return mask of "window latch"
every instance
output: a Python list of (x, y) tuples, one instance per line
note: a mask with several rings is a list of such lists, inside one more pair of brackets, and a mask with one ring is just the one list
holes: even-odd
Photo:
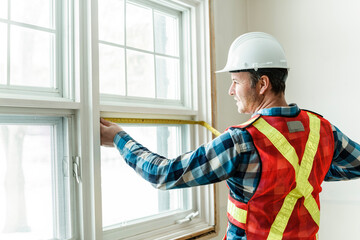
[(193, 212), (188, 215), (184, 218), (176, 221), (177, 224), (184, 224), (182, 223), (193, 221), (191, 220), (199, 215), (199, 211), (195, 211), (197, 212)]
[(80, 157), (78, 156), (74, 157), (73, 158), (73, 175), (75, 178), (78, 184), (79, 184), (81, 180), (80, 171)]

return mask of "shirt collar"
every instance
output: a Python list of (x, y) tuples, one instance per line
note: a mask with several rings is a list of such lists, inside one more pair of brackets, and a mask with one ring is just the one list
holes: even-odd
[(253, 114), (252, 116), (260, 114), (260, 115), (269, 116), (285, 116), (290, 117), (295, 116), (300, 112), (300, 108), (295, 104), (290, 104), (289, 106), (285, 107), (278, 107), (268, 108), (262, 109)]

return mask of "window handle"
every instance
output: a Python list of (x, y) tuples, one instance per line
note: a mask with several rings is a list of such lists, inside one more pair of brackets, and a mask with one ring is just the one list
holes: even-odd
[(177, 224), (181, 224), (183, 223), (193, 221), (191, 220), (199, 215), (199, 212), (197, 211), (195, 212), (193, 212), (188, 215), (184, 218), (176, 221)]
[(73, 175), (75, 178), (78, 184), (79, 184), (81, 180), (80, 169), (80, 157), (78, 156), (74, 157), (73, 158)]

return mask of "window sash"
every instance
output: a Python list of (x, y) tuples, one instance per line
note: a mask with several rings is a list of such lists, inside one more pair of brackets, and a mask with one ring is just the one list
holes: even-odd
[[(125, 206), (134, 210), (130, 211), (138, 211), (146, 206), (151, 207), (148, 203), (151, 199), (156, 200), (149, 196), (139, 193), (140, 190), (146, 191), (150, 191), (149, 193), (155, 194), (157, 191), (158, 201), (158, 210), (156, 211), (144, 213), (142, 217), (137, 219), (128, 214), (129, 219), (123, 219), (111, 226), (104, 226), (104, 229), (121, 228), (138, 223), (156, 219), (173, 214), (177, 214), (176, 218), (179, 219), (185, 217), (178, 215), (182, 213), (188, 213), (190, 208), (192, 211), (191, 192), (189, 189), (182, 189), (172, 190), (171, 194), (174, 196), (170, 199), (170, 192), (153, 189), (146, 181), (137, 176), (135, 172), (123, 162), (118, 152), (114, 148), (116, 159), (111, 166), (111, 170), (122, 171), (122, 173), (118, 172), (117, 174), (122, 176), (126, 174), (126, 179), (107, 182), (102, 184), (107, 184), (106, 189), (110, 184), (113, 190), (110, 197), (109, 191), (103, 191), (103, 207), (107, 204), (104, 201), (108, 202), (110, 198), (116, 198), (116, 195), (120, 192), (122, 196), (124, 192), (122, 189), (127, 187), (124, 185), (134, 184), (134, 182), (141, 181), (141, 186), (135, 191), (128, 190), (126, 195), (123, 196), (115, 203), (120, 204), (124, 201)], [(189, 142), (189, 129), (187, 126), (161, 125), (153, 125), (123, 124), (124, 129), (127, 130), (127, 127), (132, 127), (129, 132), (135, 139), (140, 137), (132, 134), (132, 131), (141, 131), (150, 133), (147, 127), (152, 127), (156, 132), (154, 136), (157, 140), (155, 141), (147, 139), (147, 141), (143, 140), (148, 144), (144, 144), (147, 148), (151, 148), (161, 155), (166, 156), (173, 155), (174, 158), (182, 152), (186, 152), (188, 150)], [(179, 204), (168, 209), (161, 209), (161, 201), (171, 201), (176, 202), (175, 195)], [(110, 176), (109, 168), (104, 166), (105, 162), (104, 155), (102, 161), (103, 168), (102, 166), (103, 181), (105, 176)], [(163, 129), (170, 127), (174, 128), (169, 131), (169, 139), (163, 142), (164, 138), (161, 134)], [(155, 228), (161, 228), (170, 224), (168, 221), (161, 224), (157, 224)], [(106, 213), (106, 218), (110, 219), (109, 212), (104, 212), (104, 207), (103, 209), (103, 222)], [(126, 198), (135, 198), (133, 205), (127, 202)], [(167, 147), (170, 142), (175, 141), (172, 150)], [(101, 152), (106, 154), (105, 150), (110, 151), (104, 147)], [(120, 164), (126, 166), (114, 166), (118, 162)], [(137, 201), (140, 206), (135, 205)], [(164, 196), (166, 192), (169, 196)], [(112, 207), (116, 210), (116, 205)], [(180, 150), (178, 146), (182, 146)], [(140, 127), (144, 130), (139, 130)], [(118, 211), (123, 211), (125, 209), (119, 210)], [(171, 153), (168, 152), (170, 149)], [(165, 149), (160, 149), (165, 147)], [(117, 214), (122, 214), (121, 212)]]
[[(0, 23), (6, 25), (6, 32), (7, 36), (6, 43), (8, 47), (4, 57), (6, 62), (5, 77), (5, 82), (0, 82), (0, 92), (5, 96), (13, 96), (17, 98), (21, 98), (25, 95), (34, 99), (41, 97), (55, 97), (66, 98), (74, 100), (75, 96), (74, 85), (74, 48), (74, 35), (72, 26), (74, 25), (74, 5), (73, 0), (58, 1), (50, 0), (50, 8), (53, 9), (49, 11), (50, 17), (49, 26), (42, 26), (24, 22), (16, 21), (11, 18), (12, 1), (6, 0), (8, 5), (7, 13), (4, 18), (0, 18)], [(43, 60), (48, 66), (49, 75), (45, 79), (50, 83), (49, 87), (43, 84), (33, 83), (29, 85), (25, 83), (27, 79), (22, 79), (23, 83), (13, 84), (12, 81), (13, 66), (12, 61), (13, 58), (11, 48), (16, 48), (13, 43), (12, 38), (12, 33), (14, 28), (30, 31), (36, 34), (47, 34), (51, 40), (49, 43), (49, 60)], [(42, 62), (38, 59), (31, 62)]]
[[(182, 49), (179, 50), (182, 55), (183, 60), (181, 70), (181, 79), (183, 80), (185, 76), (190, 81), (183, 81), (181, 86), (183, 90), (181, 101), (176, 103), (162, 102), (157, 102), (152, 99), (151, 100), (132, 97), (117, 96), (101, 94), (100, 103), (101, 114), (104, 117), (124, 117), (133, 116), (137, 118), (147, 117), (148, 118), (178, 118), (178, 115), (183, 115), (179, 118), (189, 117), (191, 119), (209, 119), (210, 114), (205, 107), (198, 107), (210, 94), (209, 89), (207, 84), (202, 85), (202, 89), (198, 88), (198, 85), (205, 83), (208, 78), (206, 65), (205, 61), (198, 65), (199, 71), (196, 70), (197, 66), (194, 62), (204, 57), (205, 43), (201, 40), (197, 39), (201, 34), (206, 33), (207, 29), (195, 30), (200, 25), (196, 22), (200, 9), (195, 10), (200, 4), (203, 8), (206, 4), (205, 1), (189, 1), (186, 4), (172, 1), (155, 1), (169, 7), (173, 7), (181, 12), (181, 16), (182, 22), (180, 28), (183, 33), (180, 37), (183, 44), (187, 44), (187, 52)], [(193, 192), (193, 208), (187, 212), (182, 213), (177, 220), (185, 217), (194, 211), (199, 211), (200, 215), (192, 221), (191, 225), (181, 224), (174, 224), (170, 226), (164, 227), (164, 232), (160, 230), (154, 230), (154, 226), (160, 225), (163, 223), (175, 222), (174, 215), (160, 216), (146, 219), (147, 221), (112, 228), (105, 228), (103, 234), (103, 239), (154, 239), (164, 237), (175, 238), (199, 231), (212, 231), (214, 223), (214, 212), (211, 208), (214, 198), (212, 186), (204, 186), (191, 189)], [(206, 139), (210, 139), (211, 135), (204, 130), (196, 127), (192, 127), (192, 146), (198, 146)], [(135, 1), (141, 3), (146, 2), (151, 5), (154, 1)], [(194, 4), (193, 6), (185, 5), (190, 2)], [(168, 236), (169, 232), (173, 232), (174, 235)], [(149, 234), (144, 233), (149, 230)]]
[[(122, 85), (122, 93), (118, 94), (114, 94), (107, 92), (101, 92), (101, 99), (102, 103), (116, 105), (122, 105), (122, 102), (131, 102), (141, 106), (144, 102), (150, 107), (160, 106), (162, 105), (178, 107), (184, 107), (191, 109), (192, 105), (188, 103), (192, 101), (191, 94), (185, 94), (188, 90), (187, 86), (190, 86), (190, 78), (184, 77), (189, 75), (182, 73), (190, 67), (184, 67), (184, 64), (190, 65), (190, 61), (186, 58), (189, 54), (184, 52), (183, 44), (189, 44), (182, 34), (183, 28), (182, 18), (183, 18), (180, 10), (174, 10), (165, 5), (166, 6), (158, 4), (152, 1), (131, 0), (124, 0), (124, 12), (126, 12), (126, 3), (133, 4), (150, 8), (152, 12), (152, 21), (154, 21), (154, 14), (160, 13), (166, 16), (171, 16), (177, 19), (179, 31), (177, 32), (178, 51), (177, 55), (172, 55), (156, 52), (155, 43), (155, 25), (152, 28), (154, 46), (151, 51), (129, 46), (126, 40), (126, 13), (124, 15), (124, 43), (120, 44), (100, 39), (99, 44), (113, 47), (124, 51), (123, 56), (125, 62), (124, 77), (125, 81)], [(134, 92), (129, 94), (129, 70), (126, 62), (131, 52), (135, 52), (141, 54), (147, 54), (153, 57), (151, 78), (154, 78), (151, 88), (153, 93), (149, 96), (144, 96), (140, 93), (136, 93), (136, 87)], [(175, 84), (179, 89), (177, 94), (172, 93), (170, 97), (163, 97), (163, 94), (159, 94), (159, 86), (163, 86), (159, 82), (159, 76), (157, 76), (157, 63), (159, 63), (159, 57), (165, 57), (169, 61), (178, 61), (178, 82)], [(100, 79), (100, 83), (105, 80)], [(139, 97), (134, 95), (139, 94)]]
[[(34, 231), (19, 233), (9, 233), (8, 237), (12, 236), (16, 239), (22, 238), (45, 237), (49, 237), (63, 239), (68, 239), (73, 235), (74, 221), (73, 223), (74, 216), (72, 212), (73, 206), (73, 201), (71, 196), (74, 196), (74, 188), (70, 181), (72, 175), (70, 174), (71, 168), (69, 157), (70, 156), (69, 141), (69, 123), (67, 119), (62, 117), (49, 117), (12, 115), (6, 115), (2, 114), (0, 117), (0, 125), (10, 126), (23, 125), (29, 127), (34, 126), (32, 127), (40, 126), (49, 127), (51, 140), (50, 145), (51, 159), (49, 162), (50, 172), (44, 172), (45, 175), (50, 173), (51, 177), (51, 196), (51, 204), (52, 210), (46, 214), (51, 214), (52, 224), (53, 222), (52, 231), (45, 234), (52, 234), (50, 235), (43, 236), (44, 232), (37, 232), (40, 230), (35, 227)], [(34, 202), (30, 202), (32, 206), (37, 206), (39, 211), (41, 211), (42, 206), (39, 205), (40, 199)], [(32, 222), (33, 218), (27, 219), (30, 221), (29, 226), (36, 225), (36, 223)], [(24, 182), (25, 186), (30, 183)], [(40, 217), (43, 213), (38, 213)], [(25, 178), (33, 181), (34, 179)], [(25, 198), (25, 204), (28, 202)], [(23, 214), (26, 214), (30, 211), (27, 211)], [(36, 150), (33, 154), (37, 154)], [(6, 233), (3, 237), (7, 237)], [(36, 215), (29, 215), (34, 217)]]

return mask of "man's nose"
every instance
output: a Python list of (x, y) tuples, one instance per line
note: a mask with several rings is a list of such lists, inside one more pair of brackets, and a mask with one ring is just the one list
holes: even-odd
[(230, 96), (233, 96), (234, 94), (233, 84), (231, 84), (229, 88), (228, 93)]

